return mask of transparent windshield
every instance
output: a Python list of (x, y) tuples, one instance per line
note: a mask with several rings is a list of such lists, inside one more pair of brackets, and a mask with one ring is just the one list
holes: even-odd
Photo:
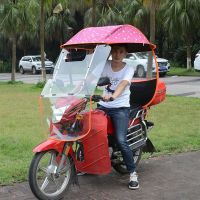
[(134, 75), (133, 80), (138, 79), (142, 79), (147, 80), (150, 78), (156, 78), (156, 71), (157, 73), (156, 64), (156, 60), (155, 60), (151, 51), (147, 51), (149, 52), (139, 52), (131, 53), (127, 54), (126, 58), (123, 61), (127, 63), (129, 66), (133, 67), (134, 71)]
[(41, 95), (44, 97), (65, 97), (71, 95), (82, 97), (89, 95), (93, 95), (97, 84), (109, 55), (111, 47), (107, 45), (99, 45), (93, 50), (80, 50), (68, 51), (64, 49), (61, 52), (57, 62), (54, 70), (53, 79), (49, 79), (43, 90)]
[(148, 54), (145, 52), (137, 52), (135, 53), (138, 58), (143, 59), (147, 59), (148, 58)]

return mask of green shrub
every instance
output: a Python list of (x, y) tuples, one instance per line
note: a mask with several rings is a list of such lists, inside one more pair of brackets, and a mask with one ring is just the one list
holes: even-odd
[(40, 81), (42, 82), (38, 82), (36, 85), (37, 88), (43, 88), (45, 86), (46, 82), (44, 81), (45, 82)]
[(23, 81), (8, 81), (8, 84), (23, 84)]
[(4, 61), (6, 62), (0, 61), (0, 73), (11, 73), (11, 70), (12, 66), (10, 61), (6, 61), (8, 62)]

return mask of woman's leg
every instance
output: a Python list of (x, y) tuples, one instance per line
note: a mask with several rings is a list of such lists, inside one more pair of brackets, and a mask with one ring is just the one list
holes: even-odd
[(116, 138), (118, 144), (120, 149), (125, 163), (127, 168), (128, 172), (131, 173), (135, 171), (135, 165), (133, 157), (133, 154), (128, 144), (126, 135), (127, 133), (129, 118), (129, 108), (117, 108), (109, 112), (109, 116), (110, 115), (114, 126)]

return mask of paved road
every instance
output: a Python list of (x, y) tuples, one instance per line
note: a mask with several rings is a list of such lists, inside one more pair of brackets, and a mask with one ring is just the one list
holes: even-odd
[[(41, 74), (34, 75), (26, 73), (26, 74), (21, 75), (20, 73), (16, 73), (16, 81), (23, 81), (25, 83), (31, 83), (35, 84), (39, 82), (40, 80), (41, 82)], [(11, 74), (9, 73), (0, 73), (0, 81), (10, 81), (11, 77)], [(47, 79), (48, 79), (53, 76), (51, 74), (47, 74)]]
[(196, 97), (200, 98), (200, 76), (198, 77), (185, 77), (173, 76), (171, 77), (165, 77), (160, 80), (162, 80), (166, 83), (167, 89), (167, 94), (181, 96)]
[[(170, 200), (200, 200), (200, 172), (199, 168), (200, 164), (200, 151), (194, 152), (184, 153), (176, 155), (152, 158), (147, 160), (144, 160), (140, 163), (138, 171), (140, 183), (140, 189), (136, 191), (129, 190), (127, 187), (128, 176), (122, 176), (115, 172), (113, 172), (106, 176), (86, 175), (79, 177), (80, 189), (76, 186), (72, 186), (69, 191), (65, 196), (64, 200), (118, 200)], [(32, 194), (27, 183), (22, 183), (11, 186), (0, 187), (0, 200), (35, 200), (36, 198)]]
[[(164, 77), (160, 79), (166, 83), (167, 87), (167, 94), (174, 95), (182, 96), (195, 97), (199, 97), (200, 99), (200, 76), (198, 77), (183, 77), (174, 76), (170, 77)], [(41, 75), (37, 75), (27, 74), (22, 75), (18, 73), (16, 73), (16, 80), (18, 81), (22, 81), (25, 83), (36, 83), (40, 81), (41, 79)], [(0, 81), (9, 81), (11, 76), (9, 73), (0, 73)], [(53, 76), (47, 73), (47, 78), (49, 78)]]

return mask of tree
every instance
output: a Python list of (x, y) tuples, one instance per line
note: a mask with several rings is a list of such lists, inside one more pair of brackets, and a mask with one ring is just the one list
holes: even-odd
[(46, 3), (50, 3), (52, 1), (50, 0), (51, 1), (48, 0), (40, 0), (40, 46), (41, 60), (41, 64), (42, 68), (41, 66), (42, 78), (42, 82), (46, 82), (46, 78), (45, 63), (44, 47), (45, 34), (44, 31), (45, 12), (45, 8), (44, 10), (45, 1), (46, 1)]
[(64, 4), (68, 2), (69, 1), (63, 0), (39, 0), (40, 2), (40, 47), (41, 55), (41, 59), (42, 69), (41, 67), (42, 75), (42, 82), (46, 82), (46, 78), (45, 63), (45, 54), (44, 50), (45, 36), (45, 15), (45, 11), (50, 13), (53, 5), (53, 3), (60, 3)]
[(149, 34), (149, 13), (146, 7), (143, 6), (142, 1), (138, 0), (128, 0), (126, 3), (124, 0), (124, 5), (122, 5), (122, 12), (125, 18), (125, 22), (129, 24), (131, 24), (137, 27), (148, 36)]
[[(142, 2), (144, 6), (146, 6), (148, 8), (150, 17), (150, 42), (154, 44), (155, 44), (155, 39), (156, 27), (155, 28), (156, 21), (156, 17), (155, 19), (156, 13), (156, 9), (159, 7), (161, 0), (143, 0)], [(152, 52), (149, 53), (148, 62), (147, 73), (147, 77), (151, 78), (152, 74), (152, 64), (153, 56)]]
[(163, 17), (163, 24), (170, 37), (171, 38), (175, 40), (179, 39), (183, 40), (186, 46), (187, 50), (187, 69), (191, 69), (191, 48), (193, 43), (193, 39), (196, 34), (199, 28), (200, 14), (199, 16), (200, 10), (200, 0), (194, 0), (190, 1), (186, 0), (169, 0), (164, 3), (162, 7)]
[[(128, 1), (124, 7), (123, 12), (126, 18), (126, 22), (127, 21), (132, 24), (135, 25), (143, 30), (146, 34), (147, 35), (149, 35), (150, 41), (151, 43), (155, 43), (155, 25), (156, 17), (155, 19), (156, 13), (156, 9), (159, 7), (161, 0), (128, 0)], [(152, 64), (153, 56), (151, 52), (150, 52), (148, 57), (148, 61), (147, 76), (148, 77), (150, 78), (152, 75)]]
[[(105, 1), (100, 0), (98, 1), (96, 1), (96, 5), (89, 8), (86, 13), (85, 15), (85, 19), (84, 19), (86, 27), (87, 26), (92, 26), (96, 25), (98, 26), (107, 25), (122, 24), (126, 21), (124, 21), (124, 16), (123, 18), (122, 13), (119, 8), (122, 4), (122, 2), (116, 0), (110, 1), (112, 0), (103, 0)], [(94, 12), (95, 14), (95, 24), (94, 21)]]
[(8, 37), (12, 44), (12, 66), (11, 81), (15, 81), (16, 63), (16, 54), (17, 38), (20, 33), (28, 29), (32, 29), (34, 22), (34, 18), (33, 16), (34, 12), (30, 13), (30, 8), (34, 8), (32, 7), (35, 6), (34, 0), (8, 0), (1, 5), (0, 14), (0, 31), (4, 36)]
[(64, 5), (60, 3), (53, 8), (53, 14), (49, 14), (51, 15), (47, 17), (45, 28), (47, 34), (46, 35), (48, 39), (52, 41), (53, 40), (59, 41), (60, 45), (67, 39), (69, 39), (70, 31), (71, 30), (72, 30), (75, 25), (75, 21), (72, 16), (67, 4), (65, 5)]

